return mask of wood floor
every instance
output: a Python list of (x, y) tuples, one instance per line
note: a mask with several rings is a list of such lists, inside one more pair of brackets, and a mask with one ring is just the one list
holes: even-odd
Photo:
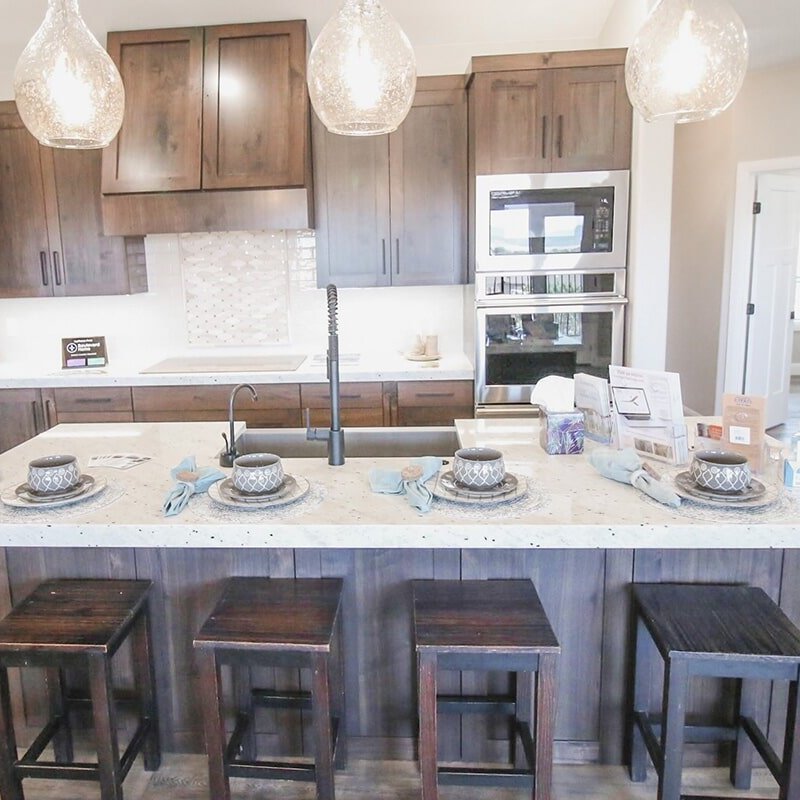
[(789, 406), (789, 416), (784, 424), (768, 429), (768, 433), (786, 444), (790, 444), (791, 436), (796, 433), (800, 433), (800, 376), (791, 377), (790, 387)]
[[(125, 800), (210, 800), (207, 787), (205, 758), (194, 755), (167, 755), (157, 773), (143, 773), (139, 758), (124, 783)], [(353, 760), (346, 770), (336, 774), (336, 800), (420, 800), (420, 788), (416, 764), (408, 761), (375, 761)], [(656, 800), (656, 784), (652, 770), (646, 783), (634, 784), (629, 781), (625, 768), (593, 765), (555, 765), (554, 800)], [(727, 781), (727, 769), (686, 769), (684, 773), (684, 792), (695, 795), (716, 796), (778, 798), (777, 788), (766, 770), (754, 770), (753, 790), (746, 792), (734, 791)], [(266, 800), (273, 797), (282, 800), (315, 800), (314, 784), (232, 779), (231, 784), (233, 800)], [(100, 791), (96, 784), (71, 782), (25, 780), (24, 787), (26, 800), (98, 800)], [(439, 789), (440, 800), (526, 800), (529, 796), (525, 790), (449, 787)]]

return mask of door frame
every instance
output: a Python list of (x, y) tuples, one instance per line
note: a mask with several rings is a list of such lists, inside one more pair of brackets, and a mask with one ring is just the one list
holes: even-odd
[(800, 170), (800, 155), (791, 157), (756, 161), (740, 162), (737, 167), (732, 229), (728, 242), (730, 249), (726, 254), (726, 260), (730, 266), (724, 273), (720, 319), (720, 335), (718, 348), (717, 385), (715, 414), (721, 414), (722, 393), (741, 393), (744, 373), (747, 323), (744, 313), (733, 311), (745, 309), (749, 299), (750, 281), (754, 235), (753, 204), (759, 174)]

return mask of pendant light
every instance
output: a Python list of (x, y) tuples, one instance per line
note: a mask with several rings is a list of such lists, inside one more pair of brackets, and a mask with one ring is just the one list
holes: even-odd
[(410, 109), (416, 87), (416, 68), (414, 52), (403, 30), (377, 0), (346, 0), (335, 15), (326, 23), (312, 48), (308, 63), (308, 85), (311, 102), (318, 116), (328, 130), (338, 134), (358, 136), (385, 134), (397, 129)]
[(125, 98), (121, 77), (114, 63), (86, 26), (79, 12), (77, 0), (48, 0), (48, 8), (43, 22), (20, 56), (14, 72), (14, 91), (18, 110), (26, 127), (43, 145), (59, 148), (90, 149), (106, 147), (118, 132), (122, 122)]
[(648, 122), (662, 118), (671, 118), (678, 123), (707, 120), (724, 111), (734, 100), (744, 80), (748, 59), (748, 42), (746, 30), (739, 16), (726, 0), (659, 0), (635, 38), (627, 54), (625, 69), (627, 91), (633, 105)]

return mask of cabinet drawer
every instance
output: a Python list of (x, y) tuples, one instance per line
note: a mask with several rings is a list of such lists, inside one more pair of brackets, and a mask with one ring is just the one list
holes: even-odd
[(469, 381), (411, 381), (397, 383), (398, 404), (401, 410), (405, 407), (421, 407), (442, 405), (472, 407), (474, 402), (473, 395), (473, 383)]
[(75, 423), (134, 422), (133, 411), (130, 409), (126, 411), (108, 411), (104, 410), (92, 411), (70, 411), (64, 412), (60, 410), (57, 411), (58, 423)]
[[(340, 387), (340, 402), (342, 408), (366, 408), (375, 407), (380, 408), (382, 403), (382, 384), (378, 382), (353, 382), (351, 383), (342, 383)], [(328, 383), (322, 384), (302, 384), (300, 388), (301, 408), (330, 408), (330, 395)]]
[[(173, 409), (137, 410), (134, 415), (135, 422), (176, 422), (215, 421), (220, 422), (223, 426), (220, 431), (225, 430), (224, 425), (228, 419), (227, 409)], [(235, 416), (236, 421), (244, 421), (249, 428), (276, 427), (299, 427), (301, 423), (299, 410), (295, 408), (279, 409), (242, 409), (237, 405)]]
[[(341, 423), (343, 427), (382, 427), (384, 422), (382, 405), (370, 408), (351, 408), (343, 407), (341, 411)], [(326, 408), (312, 408), (310, 412), (310, 423), (312, 427), (328, 427), (330, 423), (330, 411)]]
[(130, 387), (96, 388), (54, 388), (54, 397), (59, 421), (66, 421), (63, 415), (76, 413), (115, 412), (132, 412), (132, 397)]
[[(235, 385), (199, 385), (195, 386), (151, 387), (133, 387), (133, 404), (138, 419), (145, 419), (139, 414), (154, 411), (223, 411), (227, 412), (231, 390)], [(236, 410), (236, 418), (243, 418), (242, 410), (255, 407), (260, 409), (277, 408), (299, 409), (299, 384), (271, 384), (254, 386), (259, 396), (255, 404), (244, 390), (237, 399)]]

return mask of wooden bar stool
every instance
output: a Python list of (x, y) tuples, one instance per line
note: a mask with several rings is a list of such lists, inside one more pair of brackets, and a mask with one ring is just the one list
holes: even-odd
[[(483, 581), (413, 580), (414, 631), (418, 668), (419, 714), (419, 754), (423, 800), (437, 800), (439, 784), (493, 785), (531, 787), (533, 800), (549, 800), (551, 795), (553, 742), (556, 700), (556, 665), (560, 647), (531, 580), (493, 580)], [(446, 712), (462, 714), (480, 712), (504, 713), (511, 717), (515, 733), (513, 743), (514, 767), (439, 766), (437, 751), (437, 714)], [(515, 695), (506, 697), (445, 696), (437, 694), (437, 668), (448, 670), (501, 670), (515, 673)]]
[[(122, 800), (122, 783), (139, 752), (143, 750), (145, 770), (154, 771), (161, 764), (148, 608), (149, 581), (75, 579), (44, 582), (0, 622), (0, 796), (5, 800), (23, 800), (22, 780), (26, 778), (99, 780), (102, 800)], [(9, 693), (8, 667), (45, 667), (51, 718), (22, 758), (18, 757)], [(125, 751), (120, 758), (116, 726), (116, 705), (112, 690), (111, 658), (127, 638), (131, 639), (139, 723)], [(69, 710), (91, 705), (98, 764), (74, 762)], [(89, 673), (89, 698), (69, 695), (65, 687), (64, 669), (83, 668)], [(52, 740), (55, 761), (38, 760)]]
[[(346, 763), (345, 713), (340, 604), (343, 583), (341, 579), (283, 579), (238, 577), (227, 580), (218, 603), (194, 640), (203, 698), (207, 699), (203, 706), (210, 789), (212, 800), (230, 800), (229, 777), (263, 778), (316, 781), (319, 800), (334, 800), (333, 767), (342, 768)], [(257, 760), (252, 710), (257, 706), (275, 708), (312, 709), (314, 758), (303, 761)], [(223, 663), (238, 667), (262, 666), (308, 668), (312, 673), (311, 692), (283, 692), (241, 685), (246, 669), (236, 669), (238, 713), (233, 733), (226, 744), (221, 673)]]
[[(762, 589), (741, 585), (677, 584), (636, 584), (633, 588), (633, 610), (636, 617), (635, 668), (632, 729), (631, 779), (639, 782), (646, 778), (646, 760), (648, 752), (658, 774), (658, 800), (680, 800), (683, 747), (685, 742), (732, 741), (733, 755), (730, 771), (731, 781), (738, 789), (749, 789), (754, 747), (779, 784), (781, 800), (800, 798), (800, 754), (795, 746), (800, 734), (798, 679), (800, 675), (800, 632)], [(699, 676), (737, 679), (733, 726), (686, 725), (686, 703), (690, 679)], [(754, 681), (759, 680), (789, 680), (789, 698), (782, 760), (776, 753), (755, 721)], [(650, 714), (648, 706), (648, 680), (651, 670), (652, 649), (644, 633), (650, 634), (665, 665), (661, 715)]]

